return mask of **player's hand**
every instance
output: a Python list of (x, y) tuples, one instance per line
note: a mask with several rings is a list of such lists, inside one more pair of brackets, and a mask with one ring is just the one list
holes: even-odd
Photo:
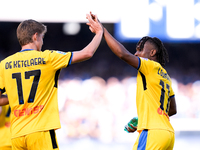
[(136, 131), (137, 129), (137, 127), (135, 127), (131, 124), (129, 125), (133, 128), (127, 127), (127, 131), (131, 133)]
[[(94, 14), (93, 15), (91, 11), (90, 14), (93, 20), (95, 20), (96, 16)], [(99, 19), (97, 17), (98, 22), (100, 23)]]
[(97, 16), (92, 14), (90, 11), (90, 14), (86, 14), (86, 18), (87, 18), (89, 22), (87, 23), (86, 23), (89, 27), (89, 28), (91, 31), (92, 32), (96, 34), (99, 33), (103, 33), (103, 29), (101, 24), (98, 20)]
[[(94, 14), (93, 15), (91, 11), (90, 14), (91, 15), (93, 20), (95, 19), (95, 15)], [(104, 28), (102, 24), (97, 17), (98, 22), (101, 24), (102, 28)]]

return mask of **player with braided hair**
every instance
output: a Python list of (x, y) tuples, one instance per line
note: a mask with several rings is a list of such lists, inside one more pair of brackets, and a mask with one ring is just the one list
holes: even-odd
[(157, 51), (156, 56), (157, 54), (158, 61), (164, 68), (165, 66), (166, 61), (169, 62), (169, 58), (167, 50), (164, 46), (162, 42), (157, 37), (153, 37), (153, 38), (148, 36), (144, 36), (146, 37), (141, 38), (137, 44), (136, 47), (140, 44), (139, 48), (142, 49), (144, 48), (144, 45), (146, 41), (150, 42), (151, 44), (155, 46), (155, 48)]
[[(138, 70), (137, 81), (136, 104), (137, 108), (138, 120), (138, 124), (137, 128), (132, 129), (128, 126), (128, 131), (131, 132), (138, 131), (139, 135), (133, 147), (133, 150), (140, 150), (138, 149), (147, 150), (156, 150), (160, 149), (165, 150), (169, 150), (173, 149), (175, 139), (174, 130), (169, 120), (169, 116), (176, 114), (176, 105), (174, 93), (172, 87), (172, 83), (170, 78), (168, 74), (164, 68), (165, 61), (168, 61), (168, 54), (163, 44), (158, 38), (154, 38), (146, 36), (139, 41), (136, 46), (136, 52), (134, 55), (131, 53), (109, 33), (104, 26), (104, 38), (112, 52), (127, 63), (132, 66)], [(90, 14), (95, 17), (92, 13)]]

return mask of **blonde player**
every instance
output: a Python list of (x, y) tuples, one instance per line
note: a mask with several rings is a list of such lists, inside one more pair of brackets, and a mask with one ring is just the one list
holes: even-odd
[[(137, 81), (136, 103), (137, 107), (138, 119), (138, 125), (137, 130), (139, 134), (138, 138), (133, 147), (133, 150), (172, 150), (174, 145), (175, 136), (174, 135), (174, 130), (169, 120), (169, 116), (176, 114), (176, 106), (174, 94), (172, 87), (172, 83), (170, 77), (167, 72), (164, 68), (165, 64), (165, 61), (168, 61), (168, 54), (162, 42), (156, 37), (152, 38), (147, 36), (142, 38), (136, 45), (136, 52), (134, 55), (131, 53), (121, 44), (104, 28), (104, 37), (108, 45), (114, 54), (127, 63), (138, 70)], [(134, 132), (136, 129), (127, 128), (129, 132)], [(94, 18), (93, 14), (91, 14)]]
[[(72, 64), (84, 61), (92, 57), (93, 56), (101, 41), (103, 33), (103, 30), (100, 24), (97, 20), (92, 20), (91, 16), (87, 14), (87, 19), (90, 20), (91, 24), (90, 28), (93, 28), (93, 32), (95, 35), (91, 42), (83, 49), (79, 51), (69, 52), (65, 52), (50, 50), (41, 51), (44, 36), (47, 30), (45, 25), (34, 20), (26, 20), (20, 23), (17, 29), (17, 37), (22, 50), (4, 59), (0, 65), (0, 94), (6, 91), (11, 109), (11, 122), (12, 144), (13, 150), (55, 150), (59, 149), (56, 138), (55, 130), (61, 127), (59, 117), (57, 97), (57, 86), (60, 70)], [(8, 103), (5, 98), (0, 98), (0, 105)]]
[(0, 150), (12, 150), (11, 141), (10, 125), (10, 113), (11, 109), (10, 109), (9, 105), (4, 105), (6, 106), (0, 106)]

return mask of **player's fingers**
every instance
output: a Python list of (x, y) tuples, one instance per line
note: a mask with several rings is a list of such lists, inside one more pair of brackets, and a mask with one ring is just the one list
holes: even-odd
[(85, 23), (89, 26), (91, 26), (91, 23), (89, 22)]
[(92, 19), (91, 20), (91, 15), (90, 14), (86, 14), (86, 18), (87, 18), (90, 23)]
[(94, 33), (94, 30), (91, 23), (89, 22), (87, 23), (86, 23), (89, 27), (89, 29), (92, 30), (90, 31)]
[(133, 129), (137, 130), (137, 127), (136, 127), (131, 124), (130, 125)]
[(97, 15), (92, 16), (94, 17), (95, 22), (99, 22), (98, 21)]
[(86, 19), (88, 19), (88, 14), (86, 14)]
[(135, 132), (136, 130), (137, 129), (132, 129), (129, 127), (128, 126), (128, 131), (131, 132)]
[(90, 15), (88, 13), (87, 15), (86, 13), (86, 17), (88, 20)]
[(89, 29), (92, 30), (90, 31), (94, 33), (94, 31), (92, 27), (90, 25)]
[(94, 22), (90, 14), (86, 14), (86, 16), (89, 22), (93, 23)]
[(94, 13), (93, 15), (91, 11), (90, 14), (93, 20), (95, 20), (95, 16)]

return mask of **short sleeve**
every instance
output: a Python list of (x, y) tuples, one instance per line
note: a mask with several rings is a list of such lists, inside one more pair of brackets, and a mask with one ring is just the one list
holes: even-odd
[(155, 66), (155, 62), (150, 60), (146, 58), (139, 57), (139, 64), (137, 70), (138, 68), (138, 72), (139, 71), (145, 75), (148, 75), (154, 67)]
[(50, 60), (53, 67), (57, 70), (61, 68), (64, 68), (70, 65), (71, 64), (72, 54), (71, 52), (54, 51), (49, 51), (50, 53)]

